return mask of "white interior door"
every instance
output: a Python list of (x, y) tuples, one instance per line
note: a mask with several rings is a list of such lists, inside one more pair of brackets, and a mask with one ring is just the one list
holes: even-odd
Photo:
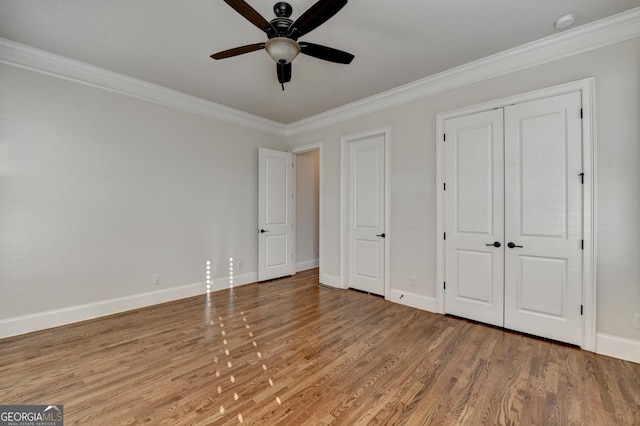
[(259, 192), (258, 215), (258, 280), (262, 281), (295, 274), (294, 195), (293, 182), (294, 184), (293, 154), (259, 147)]
[(569, 343), (580, 344), (582, 325), (581, 317), (582, 289), (581, 273), (582, 267), (581, 245), (582, 235), (582, 187), (580, 175), (582, 170), (581, 99), (580, 92), (505, 107), (505, 197), (507, 201), (505, 217), (505, 232), (507, 237), (505, 255), (505, 327)]
[(446, 279), (445, 308), (447, 313), (499, 326), (503, 326), (503, 231), (504, 192), (503, 181), (504, 166), (503, 149), (503, 111), (499, 109), (447, 120), (445, 124), (446, 140), (445, 144), (446, 219), (445, 228), (446, 234), (445, 269)]
[(569, 343), (582, 344), (582, 258), (581, 251), (583, 216), (581, 175), (582, 170), (581, 93), (576, 92), (518, 104), (504, 108), (446, 120), (445, 175), (447, 187), (445, 193), (445, 275), (446, 279), (445, 312), (523, 332)]
[(385, 137), (383, 133), (349, 143), (349, 266), (348, 283), (349, 287), (375, 294), (381, 295), (385, 294), (385, 148)]

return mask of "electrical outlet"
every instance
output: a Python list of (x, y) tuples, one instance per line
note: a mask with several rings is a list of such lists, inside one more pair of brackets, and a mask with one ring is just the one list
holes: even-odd
[(414, 276), (410, 276), (409, 281), (409, 283), (411, 287), (415, 287), (416, 285), (416, 277)]
[(153, 284), (157, 285), (160, 284), (161, 279), (160, 274), (155, 274), (153, 277)]
[(635, 314), (635, 317), (634, 328), (639, 329), (640, 329), (640, 314)]

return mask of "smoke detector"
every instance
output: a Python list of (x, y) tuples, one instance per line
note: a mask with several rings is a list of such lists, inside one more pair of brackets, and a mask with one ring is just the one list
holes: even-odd
[(569, 27), (575, 23), (575, 15), (573, 14), (569, 14), (562, 16), (556, 20), (555, 24), (555, 28), (558, 29), (564, 29), (568, 27)]

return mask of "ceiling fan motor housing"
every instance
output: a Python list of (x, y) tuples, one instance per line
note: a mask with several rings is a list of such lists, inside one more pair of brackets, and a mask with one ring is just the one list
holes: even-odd
[(293, 10), (291, 5), (285, 2), (279, 2), (274, 5), (273, 9), (276, 16), (277, 17), (269, 22), (276, 30), (275, 34), (272, 32), (268, 34), (268, 38), (279, 37), (287, 37), (291, 26), (293, 22), (289, 17), (291, 16)]
[(270, 24), (276, 29), (276, 33), (270, 32), (272, 33), (267, 34), (268, 38), (279, 37), (287, 37), (289, 29), (293, 22), (291, 19), (283, 17), (279, 17), (270, 21)]

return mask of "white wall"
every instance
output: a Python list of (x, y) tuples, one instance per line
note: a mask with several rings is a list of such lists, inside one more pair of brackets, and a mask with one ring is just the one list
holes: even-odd
[[(249, 129), (16, 67), (0, 65), (0, 320), (173, 288), (205, 281), (205, 260), (213, 261), (213, 278), (227, 277), (229, 256), (235, 259), (236, 275), (256, 272), (257, 266), (256, 226), (257, 222), (257, 146), (285, 149), (284, 137)], [(161, 285), (152, 285), (153, 274), (161, 274)], [(237, 268), (242, 261), (243, 271)]]
[(296, 258), (299, 270), (307, 269), (318, 266), (319, 232), (319, 149), (296, 154)]
[[(340, 137), (384, 126), (391, 126), (391, 246), (391, 289), (415, 293), (427, 299), (435, 297), (436, 283), (436, 178), (435, 174), (436, 114), (442, 112), (543, 88), (592, 76), (596, 77), (597, 171), (597, 325), (598, 332), (640, 342), (640, 330), (633, 328), (633, 315), (640, 312), (640, 192), (640, 120), (640, 38), (573, 56), (421, 99), (416, 101), (290, 137), (289, 144), (294, 147), (318, 140), (325, 140), (324, 169), (324, 210), (320, 219), (324, 221), (324, 259), (327, 275), (339, 275), (340, 247), (339, 243), (340, 181)], [(410, 275), (416, 275), (417, 288), (408, 287)]]
[[(212, 259), (215, 279), (226, 276), (228, 257), (234, 256), (237, 274), (254, 274), (257, 269), (255, 239), (257, 187), (257, 146), (282, 149), (323, 141), (322, 235), (324, 273), (333, 283), (340, 273), (340, 137), (384, 126), (391, 126), (391, 290), (412, 292), (426, 299), (435, 297), (436, 202), (435, 117), (437, 113), (592, 76), (596, 78), (597, 170), (597, 332), (640, 342), (640, 330), (633, 328), (633, 315), (640, 312), (640, 166), (640, 39), (635, 39), (508, 74), (288, 138), (280, 137), (11, 66), (0, 64), (0, 322), (6, 319), (204, 282), (204, 260)], [(153, 273), (163, 276), (159, 287), (151, 284)], [(417, 287), (410, 289), (408, 277), (417, 277)]]

